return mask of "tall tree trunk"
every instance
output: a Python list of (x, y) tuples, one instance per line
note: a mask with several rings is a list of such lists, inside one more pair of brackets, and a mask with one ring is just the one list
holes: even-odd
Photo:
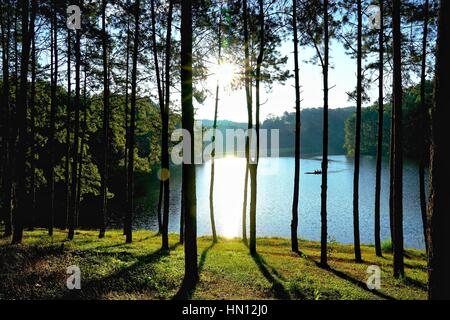
[[(251, 254), (256, 254), (256, 219), (257, 197), (257, 172), (259, 160), (259, 154), (260, 122), (260, 93), (261, 73), (261, 69), (264, 57), (265, 43), (265, 23), (264, 4), (264, 0), (259, 0), (259, 17), (260, 39), (260, 50), (257, 58), (255, 90), (256, 94), (255, 109), (256, 153), (256, 158), (250, 165), (251, 190), (250, 213), (250, 239), (249, 246)], [(254, 145), (251, 139), (255, 139), (254, 133), (252, 132), (250, 140), (250, 146)]]
[[(429, 118), (425, 95), (426, 77), (426, 70), (427, 48), (428, 34), (429, 12), (429, 0), (425, 0), (424, 7), (424, 14), (423, 37), (422, 50), (421, 73), (420, 98), (421, 128), (420, 155), (419, 172), (420, 202), (423, 226), (424, 240), (426, 244), (427, 238), (427, 204), (425, 187), (425, 167), (427, 164), (427, 160), (429, 157), (429, 151), (427, 148), (428, 143), (427, 138), (429, 135)], [(427, 250), (428, 246), (426, 246)]]
[(384, 0), (379, 0), (380, 16), (379, 45), (379, 83), (378, 87), (379, 91), (378, 116), (378, 136), (377, 149), (376, 172), (375, 201), (375, 224), (374, 231), (376, 256), (382, 257), (381, 242), (380, 210), (381, 204), (381, 181), (383, 150), (383, 132), (384, 110), (384, 79), (383, 81), (384, 73), (384, 20), (383, 16), (384, 8)]
[[(157, 85), (160, 113), (161, 122), (163, 121), (164, 115), (164, 95), (161, 82), (161, 77), (159, 64), (157, 44), (156, 37), (156, 27), (155, 0), (151, 0), (151, 9), (152, 31), (152, 49), (155, 68), (156, 79)], [(157, 212), (158, 226), (158, 232), (161, 233), (163, 229), (162, 224), (162, 218), (161, 214), (163, 197), (164, 189), (164, 184), (162, 180), (160, 180), (159, 193)], [(161, 162), (163, 157), (163, 151), (161, 147)], [(163, 166), (162, 161), (161, 163), (161, 169)], [(162, 133), (161, 138), (162, 140)]]
[(87, 110), (88, 106), (87, 97), (87, 79), (86, 60), (85, 63), (84, 69), (83, 96), (83, 104), (84, 108), (83, 113), (83, 121), (82, 126), (81, 139), (80, 150), (78, 154), (78, 159), (77, 188), (76, 213), (75, 218), (76, 220), (76, 225), (78, 225), (79, 216), (81, 203), (82, 191), (82, 185), (83, 163), (84, 149), (86, 141), (87, 119)]
[(401, 65), (402, 61), (401, 54), (401, 21), (400, 16), (401, 4), (401, 0), (393, 0), (393, 57), (394, 61), (393, 84), (393, 96), (394, 102), (393, 106), (394, 112), (394, 155), (393, 198), (393, 216), (394, 238), (393, 249), (394, 247), (394, 277), (402, 277), (404, 274), (403, 249), (403, 160), (402, 118), (402, 82)]
[(31, 16), (29, 19), (29, 2), (26, 0), (21, 2), (21, 13), (22, 45), (20, 75), (20, 86), (18, 91), (17, 104), (17, 112), (16, 116), (18, 121), (18, 141), (16, 163), (17, 161), (17, 171), (16, 175), (17, 181), (17, 198), (15, 214), (13, 221), (14, 228), (12, 240), (12, 244), (17, 244), (22, 242), (24, 224), (28, 207), (28, 203), (26, 185), (26, 156), (28, 144), (27, 119), (27, 108), (26, 103), (28, 79), (28, 65), (30, 56), (31, 38), (31, 32), (34, 28), (34, 22), (37, 9), (37, 1), (32, 2)]
[(430, 188), (430, 199), (428, 207), (428, 248), (429, 299), (438, 300), (450, 300), (450, 278), (449, 274), (450, 266), (450, 217), (448, 213), (450, 202), (447, 192), (448, 188), (449, 166), (448, 139), (450, 132), (448, 124), (449, 115), (448, 108), (448, 102), (450, 101), (449, 74), (450, 67), (448, 58), (450, 54), (450, 44), (447, 37), (450, 32), (450, 1), (441, 0), (440, 4), (436, 61), (435, 90), (435, 103), (432, 115), (432, 134)]
[[(2, 150), (4, 156), (2, 166), (2, 199), (3, 203), (2, 208), (2, 214), (5, 225), (4, 237), (10, 237), (12, 233), (11, 219), (12, 215), (11, 199), (12, 185), (11, 165), (13, 149), (11, 149), (10, 130), (11, 117), (10, 102), (10, 91), (9, 56), (10, 32), (10, 18), (9, 11), (10, 5), (9, 1), (5, 1), (5, 6), (1, 8), (1, 17), (0, 21), (2, 36), (2, 70), (3, 74), (2, 93), (2, 109), (1, 111), (3, 116), (2, 131)], [(2, 9), (5, 8), (6, 12)]]
[[(252, 93), (252, 84), (251, 73), (250, 58), (249, 45), (248, 14), (248, 9), (247, 0), (244, 0), (243, 3), (244, 43), (245, 67), (245, 86), (247, 107), (248, 123), (248, 133), (249, 135), (253, 128)], [(250, 139), (248, 135), (246, 138), (245, 154), (246, 152), (246, 170), (244, 184), (243, 216), (243, 239), (244, 243), (247, 243), (247, 233), (246, 229), (247, 225), (247, 213), (248, 183), (250, 171)]]
[[(80, 30), (76, 30), (75, 59), (76, 57), (75, 66), (75, 89), (74, 108), (75, 116), (73, 128), (74, 128), (74, 137), (72, 151), (72, 164), (71, 193), (70, 201), (69, 220), (69, 228), (68, 239), (71, 240), (74, 238), (77, 211), (76, 204), (78, 196), (77, 195), (77, 177), (78, 159), (79, 141), (80, 97), (80, 77), (81, 55), (81, 46), (80, 42), (81, 38), (81, 34)], [(82, 4), (82, 0), (78, 0), (78, 5)]]
[[(248, 160), (248, 156), (246, 156), (245, 176), (244, 179), (244, 197), (243, 201), (242, 222), (242, 231), (243, 241), (246, 245), (247, 243), (247, 203), (248, 187), (249, 173)], [(246, 138), (246, 152), (248, 155), (248, 138)]]
[[(194, 144), (183, 140), (184, 144), (184, 148), (190, 148), (191, 152), (190, 163), (183, 163), (183, 174), (182, 181), (184, 193), (185, 231), (185, 271), (184, 284), (189, 288), (193, 286), (198, 280), (197, 245), (197, 218), (196, 183), (196, 171), (194, 161)], [(181, 91), (182, 113), (182, 128), (188, 131), (191, 137), (194, 138), (194, 111), (192, 99), (193, 90), (192, 63), (192, 0), (186, 0), (181, 2)]]
[(36, 202), (36, 149), (35, 132), (36, 110), (35, 104), (36, 92), (36, 57), (35, 34), (34, 24), (30, 30), (31, 34), (31, 80), (30, 95), (29, 99), (30, 117), (30, 134), (29, 136), (30, 150), (30, 208), (31, 208), (30, 213), (29, 226), (32, 230), (36, 225), (37, 221)]
[[(128, 122), (129, 116), (129, 70), (130, 46), (131, 39), (130, 30), (130, 22), (128, 18), (127, 25), (127, 32), (126, 55), (126, 71), (125, 78), (125, 100), (124, 117), (125, 139), (124, 161), (125, 177), (125, 203), (127, 202), (128, 196), (128, 157), (129, 135), (129, 126)], [(124, 229), (123, 234), (126, 235), (125, 225), (125, 221), (126, 213), (124, 219)], [(127, 5), (129, 5), (129, 1), (127, 1)]]
[(358, 18), (357, 35), (357, 97), (356, 120), (355, 142), (354, 169), (354, 184), (353, 197), (353, 216), (354, 238), (354, 246), (355, 262), (361, 262), (362, 260), (361, 256), (360, 241), (359, 218), (359, 186), (360, 164), (361, 127), (362, 99), (362, 4), (361, 0), (357, 0), (357, 14)]
[(49, 147), (50, 159), (48, 176), (49, 200), (50, 207), (49, 210), (48, 233), (51, 237), (53, 235), (53, 231), (55, 214), (55, 177), (54, 179), (55, 171), (55, 137), (56, 129), (55, 125), (56, 119), (57, 97), (58, 66), (58, 50), (57, 33), (58, 29), (57, 24), (57, 2), (54, 0), (52, 3), (52, 34), (52, 45), (53, 59), (52, 63), (54, 64), (51, 91), (51, 104), (50, 117), (49, 140)]
[(130, 122), (128, 164), (128, 172), (127, 213), (125, 221), (126, 237), (126, 243), (132, 243), (132, 230), (133, 208), (134, 168), (134, 158), (135, 138), (136, 116), (136, 95), (137, 73), (137, 65), (139, 45), (139, 30), (140, 0), (136, 0), (135, 4), (134, 13), (135, 22), (134, 39), (132, 61), (131, 87), (130, 114)]
[(19, 57), (19, 24), (20, 6), (18, 2), (14, 2), (17, 6), (12, 9), (14, 16), (14, 26), (13, 53), (14, 59), (13, 76), (11, 80), (12, 86), (14, 89), (14, 107), (10, 106), (10, 114), (11, 128), (9, 146), (10, 150), (9, 169), (12, 171), (11, 176), (11, 221), (15, 215), (16, 205), (16, 195), (18, 163), (17, 155), (18, 131), (18, 123), (17, 108), (19, 93), (19, 70), (20, 66)]
[[(390, 227), (391, 243), (393, 246), (394, 240), (394, 228), (393, 215), (394, 209), (393, 194), (393, 190), (394, 182), (393, 184), (394, 172), (394, 139), (395, 135), (394, 128), (394, 108), (392, 108), (391, 113), (391, 124), (390, 122), (391, 127), (390, 150), (390, 160), (389, 158), (390, 166), (390, 171), (389, 198), (389, 219)], [(391, 105), (393, 105), (393, 101), (391, 98)]]
[(182, 185), (181, 192), (181, 197), (180, 224), (180, 235), (179, 242), (180, 244), (184, 244), (185, 234), (185, 222), (184, 199), (184, 190)]
[(161, 179), (163, 179), (163, 188), (164, 192), (163, 197), (163, 221), (162, 225), (163, 229), (162, 236), (162, 250), (169, 250), (168, 227), (169, 223), (170, 191), (170, 174), (169, 151), (169, 127), (170, 95), (171, 78), (170, 77), (171, 55), (171, 43), (172, 23), (173, 1), (169, 0), (169, 4), (167, 28), (166, 44), (165, 81), (166, 81), (165, 88), (165, 99), (162, 121), (162, 148)]
[(327, 258), (327, 188), (328, 180), (327, 182), (328, 172), (328, 90), (329, 92), (328, 83), (329, 53), (329, 43), (328, 0), (324, 0), (324, 4), (323, 8), (324, 12), (324, 53), (323, 76), (324, 98), (323, 130), (323, 145), (322, 168), (321, 204), (321, 265), (325, 267), (328, 265)]
[[(209, 197), (210, 217), (213, 240), (213, 243), (217, 243), (217, 238), (215, 222), (214, 207), (214, 188), (215, 170), (215, 166), (216, 146), (215, 148), (216, 139), (217, 121), (218, 115), (219, 97), (220, 83), (219, 79), (219, 75), (217, 75), (216, 90), (215, 105), (213, 127), (212, 145), (211, 160), (211, 169), (210, 182)], [(222, 56), (222, 20), (221, 11), (219, 20), (218, 37), (218, 67), (220, 68)]]
[(292, 25), (293, 29), (294, 57), (295, 92), (296, 101), (295, 102), (295, 111), (296, 109), (295, 122), (296, 126), (295, 133), (295, 163), (294, 186), (291, 228), (291, 248), (293, 252), (299, 252), (298, 239), (298, 214), (299, 206), (300, 176), (300, 137), (301, 129), (300, 106), (300, 88), (299, 65), (299, 44), (297, 24), (297, 0), (293, 0), (293, 16)]
[(109, 127), (109, 88), (108, 53), (107, 40), (108, 37), (106, 29), (106, 14), (107, 0), (102, 0), (102, 51), (103, 73), (103, 140), (101, 186), (101, 206), (100, 225), (99, 238), (104, 238), (106, 227), (107, 203), (107, 193), (108, 171), (108, 147), (109, 143), (108, 139)]
[(71, 120), (71, 32), (69, 28), (67, 30), (67, 100), (66, 123), (66, 148), (65, 153), (66, 157), (65, 162), (65, 212), (63, 220), (63, 228), (64, 230), (67, 226), (69, 214), (70, 202), (70, 146), (71, 138), (70, 140), (71, 132), (70, 124)]

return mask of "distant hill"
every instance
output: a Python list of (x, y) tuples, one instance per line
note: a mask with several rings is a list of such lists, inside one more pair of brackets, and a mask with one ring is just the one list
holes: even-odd
[[(313, 155), (322, 153), (323, 114), (323, 108), (310, 108), (301, 110), (301, 147), (303, 155)], [(261, 129), (278, 129), (280, 137), (280, 156), (294, 156), (295, 128), (295, 112), (290, 113), (286, 112), (281, 116), (271, 116), (264, 121), (261, 125)], [(329, 150), (330, 154), (345, 154), (346, 150), (344, 149), (345, 137), (345, 121), (354, 114), (356, 108), (350, 107), (345, 108), (333, 109), (329, 109)], [(218, 128), (225, 137), (225, 129), (247, 129), (247, 123), (241, 123), (225, 120), (218, 120)], [(213, 127), (213, 121), (211, 120), (202, 120), (204, 127)], [(270, 135), (268, 139), (270, 142)]]

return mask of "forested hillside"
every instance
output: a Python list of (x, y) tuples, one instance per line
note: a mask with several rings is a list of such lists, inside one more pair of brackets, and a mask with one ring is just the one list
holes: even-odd
[[(420, 144), (416, 143), (421, 140), (421, 131), (418, 129), (420, 125), (422, 116), (420, 112), (420, 84), (404, 90), (403, 99), (403, 119), (404, 147), (405, 156), (416, 159), (418, 159), (421, 153)], [(378, 104), (362, 109), (361, 154), (376, 156), (377, 152), (378, 107)], [(384, 111), (383, 144), (383, 156), (389, 155), (389, 149), (391, 137), (392, 104), (385, 104)], [(344, 148), (347, 155), (354, 155), (354, 134), (356, 117), (353, 113), (345, 122), (345, 137)], [(426, 105), (428, 110), (431, 110), (433, 90), (434, 85), (432, 81), (427, 81), (425, 89), (426, 95)], [(425, 133), (425, 142), (424, 151), (429, 150), (430, 132), (428, 129)]]
[[(306, 108), (301, 111), (302, 122), (301, 133), (302, 156), (309, 156), (318, 154), (322, 151), (323, 112), (323, 108)], [(270, 130), (275, 129), (279, 129), (279, 144), (281, 156), (294, 156), (295, 142), (295, 112), (290, 113), (286, 112), (281, 116), (270, 116), (261, 124), (261, 129), (266, 129), (268, 133), (268, 141), (270, 141)], [(330, 125), (330, 138), (329, 145), (331, 154), (345, 154), (344, 143), (344, 129), (346, 120), (354, 113), (355, 109), (351, 107), (343, 108), (331, 109), (329, 121)], [(225, 120), (217, 122), (217, 128), (225, 138), (226, 129), (247, 129), (247, 124)], [(202, 120), (203, 125), (207, 127), (212, 127), (212, 120)]]

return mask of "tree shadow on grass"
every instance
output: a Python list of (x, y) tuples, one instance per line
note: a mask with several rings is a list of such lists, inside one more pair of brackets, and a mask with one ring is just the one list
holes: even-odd
[(415, 279), (409, 278), (411, 277), (406, 276), (404, 279), (404, 282), (408, 285), (413, 286), (419, 289), (427, 291), (428, 289), (428, 288), (427, 284), (424, 283)]
[[(165, 257), (170, 255), (170, 250), (174, 250), (179, 245), (177, 244), (171, 246), (169, 250), (163, 250), (159, 249), (147, 255), (139, 256), (136, 261), (130, 266), (119, 270), (107, 276), (95, 279), (82, 283), (82, 290), (74, 290), (65, 292), (62, 297), (64, 299), (78, 299), (82, 298), (97, 299), (101, 299), (106, 293), (113, 292), (140, 292), (149, 291), (155, 284), (150, 281), (151, 277), (144, 277), (145, 274), (154, 271), (151, 269), (146, 271), (146, 269)], [(93, 252), (95, 254), (115, 256), (119, 253)]]
[(199, 268), (199, 273), (201, 273), (204, 267), (204, 265), (206, 261), (207, 256), (210, 250), (214, 247), (216, 243), (212, 242), (208, 247), (203, 250), (200, 258), (199, 265), (198, 270)]
[(370, 290), (367, 286), (367, 284), (341, 271), (328, 267), (329, 268), (325, 269), (344, 280), (350, 282), (356, 286), (379, 297), (388, 300), (397, 300), (393, 297), (388, 295), (381, 292), (377, 290)]
[(336, 276), (344, 280), (349, 282), (358, 287), (379, 297), (383, 299), (390, 300), (397, 300), (393, 297), (388, 295), (381, 292), (377, 290), (370, 290), (367, 286), (367, 284), (351, 276), (346, 273), (333, 268), (331, 266), (327, 265), (325, 266), (313, 259), (312, 258), (307, 257), (305, 258), (309, 260), (316, 264), (316, 266), (331, 273)]
[[(192, 298), (193, 293), (194, 293), (199, 280), (199, 278), (195, 279), (189, 279), (185, 277), (180, 287), (180, 288), (173, 298), (173, 300), (188, 300)], [(207, 247), (203, 250), (200, 259), (198, 266), (198, 272), (199, 274), (203, 271), (207, 256), (209, 252), (209, 251), (217, 244), (213, 242)]]
[(278, 272), (274, 268), (267, 264), (268, 263), (257, 253), (251, 256), (258, 267), (263, 276), (272, 284), (272, 290), (275, 298), (283, 300), (290, 300), (291, 298), (288, 292), (285, 288), (281, 281), (276, 278), (280, 277)]

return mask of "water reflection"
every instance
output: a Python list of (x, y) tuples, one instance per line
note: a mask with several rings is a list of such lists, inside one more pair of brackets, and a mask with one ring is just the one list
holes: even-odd
[[(290, 237), (290, 227), (294, 169), (294, 158), (261, 158), (258, 174), (257, 229), (258, 236), (271, 236)], [(245, 169), (245, 160), (241, 158), (226, 158), (216, 160), (215, 196), (214, 196), (217, 232), (223, 237), (241, 237), (242, 229), (241, 225)], [(328, 213), (329, 239), (344, 243), (353, 243), (352, 209), (353, 197), (353, 159), (345, 156), (331, 156), (329, 166)], [(301, 159), (301, 175), (299, 219), (299, 234), (303, 239), (320, 240), (320, 206), (321, 176), (305, 174), (305, 173), (320, 169), (320, 158)], [(406, 162), (404, 168), (404, 225), (405, 247), (424, 248), (420, 210), (417, 165), (413, 162)], [(361, 163), (360, 198), (361, 242), (366, 243), (373, 243), (373, 228), (375, 172), (375, 159), (371, 157), (363, 157)], [(197, 166), (198, 235), (211, 235), (209, 205), (210, 163)], [(136, 216), (136, 226), (155, 230), (157, 225), (155, 212), (158, 196), (158, 183), (156, 176), (150, 184), (148, 196), (140, 201), (139, 212)], [(180, 196), (181, 184), (181, 173), (179, 168), (173, 168), (171, 174), (171, 207), (170, 230), (176, 233), (179, 229)], [(382, 239), (389, 239), (389, 169), (387, 161), (384, 161), (382, 176), (381, 227)]]

